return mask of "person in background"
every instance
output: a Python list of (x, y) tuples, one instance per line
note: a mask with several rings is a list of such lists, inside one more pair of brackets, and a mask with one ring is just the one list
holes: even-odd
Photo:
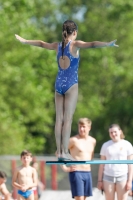
[(2, 195), (1, 197), (0, 195), (0, 200), (4, 199), (5, 200), (11, 200), (11, 195), (7, 188), (5, 183), (6, 183), (7, 176), (5, 172), (1, 171), (0, 172), (0, 192)]
[[(95, 138), (91, 137), (89, 134), (89, 133), (91, 129), (91, 125), (92, 123), (90, 119), (86, 118), (80, 118), (78, 124), (78, 134), (70, 138), (69, 143), (69, 150), (71, 154), (76, 161), (81, 161), (92, 160), (94, 154), (94, 150), (96, 143), (96, 142)], [(91, 165), (89, 164), (81, 164), (79, 163), (76, 165), (69, 166), (65, 165), (61, 165), (61, 167), (65, 172), (69, 172), (69, 179), (71, 188), (72, 198), (74, 198), (76, 200), (85, 200), (86, 198), (87, 197), (92, 196), (92, 184), (91, 169)]]
[[(45, 188), (45, 186), (39, 179), (38, 177), (38, 182), (37, 187), (34, 187), (33, 189), (35, 200), (38, 200), (41, 196), (42, 192)], [(36, 170), (38, 174), (38, 162), (33, 162), (32, 161), (31, 166), (36, 169)]]
[(18, 200), (22, 200), (26, 199), (27, 200), (34, 200), (34, 196), (33, 191), (32, 189), (37, 186), (37, 174), (36, 170), (32, 167), (31, 168), (30, 164), (32, 160), (32, 156), (31, 152), (25, 150), (21, 152), (21, 159), (22, 165), (16, 169), (13, 175), (12, 182), (13, 187), (17, 188), (18, 190)]
[[(132, 184), (132, 172), (133, 174), (132, 165), (130, 164), (100, 164), (99, 168), (98, 177), (98, 183), (97, 185), (98, 189), (102, 190), (104, 191), (106, 200), (114, 200), (115, 198), (115, 192), (118, 200), (125, 200), (127, 199), (129, 190), (131, 190)], [(125, 136), (124, 136), (123, 132), (118, 124), (112, 124), (109, 128), (109, 135), (111, 139), (103, 144), (100, 152), (101, 158), (101, 160), (131, 160), (132, 158), (133, 152), (133, 148), (130, 142), (124, 139)]]
[[(133, 197), (133, 175), (132, 177), (132, 187), (128, 194), (128, 195)], [(133, 157), (132, 155), (132, 159), (133, 161)]]
[(133, 197), (133, 180), (132, 182), (132, 187), (128, 194), (128, 195)]

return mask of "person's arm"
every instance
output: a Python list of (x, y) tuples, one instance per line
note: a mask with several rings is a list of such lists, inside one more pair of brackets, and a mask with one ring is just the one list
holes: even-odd
[(69, 151), (74, 147), (75, 143), (76, 136), (72, 137), (70, 137), (69, 142), (69, 143), (68, 147)]
[(96, 41), (90, 42), (86, 42), (78, 40), (75, 40), (73, 45), (75, 46), (73, 47), (80, 48), (94, 48), (109, 47), (117, 47), (119, 46), (115, 44), (117, 40), (116, 40), (109, 42), (104, 42)]
[(33, 169), (32, 180), (33, 180), (32, 184), (31, 184), (27, 186), (28, 188), (26, 189), (32, 189), (32, 188), (37, 186), (38, 184), (38, 178), (36, 169), (33, 168), (32, 171)]
[(45, 185), (39, 180), (38, 181), (38, 186), (41, 191), (43, 191), (45, 189)]
[[(104, 164), (100, 164), (99, 166), (98, 177), (97, 188), (100, 190), (104, 189), (103, 188), (103, 174), (104, 168)], [(101, 160), (106, 160), (106, 157), (101, 155)]]
[(69, 166), (69, 167), (65, 165), (60, 165), (60, 166), (64, 172), (71, 172), (76, 171), (76, 166), (74, 165)]
[[(126, 186), (126, 189), (129, 190), (132, 188), (133, 172), (133, 164), (128, 164), (128, 178)], [(132, 160), (133, 159), (133, 155), (131, 155), (127, 157), (128, 160)]]
[[(64, 172), (71, 172), (76, 171), (76, 165), (67, 166), (65, 165), (60, 165), (60, 166)], [(75, 143), (75, 135), (74, 137), (70, 137), (69, 141), (68, 150), (69, 148), (69, 152), (73, 147)]]
[(5, 200), (10, 200), (11, 199), (11, 195), (6, 186), (4, 182), (1, 186), (1, 192), (4, 197)]
[(65, 165), (60, 165), (60, 166), (64, 172), (70, 172), (70, 167), (68, 167)]
[(22, 189), (22, 186), (21, 185), (17, 183), (18, 175), (18, 169), (14, 172), (12, 180), (12, 186), (18, 189)]
[(24, 44), (28, 44), (34, 46), (40, 47), (50, 50), (57, 50), (58, 46), (58, 43), (56, 42), (52, 43), (48, 43), (40, 40), (27, 40), (15, 34), (16, 39), (20, 41), (20, 42)]
[(96, 144), (96, 140), (97, 139), (93, 138), (93, 142), (94, 150), (93, 149), (91, 160), (94, 158), (94, 152)]

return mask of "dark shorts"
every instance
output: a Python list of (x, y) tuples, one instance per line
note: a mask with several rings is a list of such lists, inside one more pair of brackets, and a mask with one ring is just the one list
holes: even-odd
[(86, 171), (73, 171), (75, 172), (70, 172), (69, 175), (70, 187), (71, 185), (72, 198), (74, 198), (76, 196), (85, 196), (87, 197), (92, 196), (92, 181), (91, 172), (89, 171), (90, 172)]

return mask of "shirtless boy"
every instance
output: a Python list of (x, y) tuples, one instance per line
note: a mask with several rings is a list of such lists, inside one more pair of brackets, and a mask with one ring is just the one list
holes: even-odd
[[(5, 183), (7, 178), (7, 176), (5, 172), (1, 171), (0, 172), (0, 192), (4, 198), (6, 200), (10, 200), (11, 199), (11, 195), (7, 188)], [(0, 200), (2, 199), (1, 195), (0, 197)]]
[[(75, 160), (79, 161), (92, 160), (94, 152), (95, 144), (96, 146), (96, 141), (93, 137), (89, 136), (89, 134), (91, 127), (91, 120), (87, 118), (80, 118), (78, 124), (78, 129), (79, 133), (76, 135), (70, 138), (69, 143), (69, 149), (72, 156)], [(87, 197), (92, 196), (92, 185), (91, 170), (91, 166), (88, 164), (79, 164), (77, 165), (70, 166), (62, 165), (61, 167), (65, 172), (69, 172), (69, 179), (71, 187), (72, 197), (76, 199), (74, 200), (85, 200), (86, 198)]]
[(37, 185), (37, 174), (36, 169), (30, 166), (30, 162), (32, 161), (32, 155), (29, 151), (25, 150), (23, 152), (22, 150), (21, 156), (22, 166), (18, 167), (14, 173), (12, 181), (12, 185), (16, 188), (18, 189), (18, 200), (22, 200), (26, 199), (30, 200), (34, 200), (34, 196), (32, 188), (36, 187)]

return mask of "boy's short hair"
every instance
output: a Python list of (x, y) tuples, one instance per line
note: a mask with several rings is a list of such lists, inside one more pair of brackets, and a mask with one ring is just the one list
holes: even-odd
[(6, 173), (2, 171), (0, 171), (0, 178), (6, 179), (7, 177)]
[(89, 118), (80, 118), (78, 122), (78, 124), (86, 124), (87, 123), (90, 127), (92, 123), (92, 122)]
[(32, 157), (32, 153), (31, 152), (27, 150), (23, 150), (20, 155), (22, 159), (23, 156), (28, 156)]

